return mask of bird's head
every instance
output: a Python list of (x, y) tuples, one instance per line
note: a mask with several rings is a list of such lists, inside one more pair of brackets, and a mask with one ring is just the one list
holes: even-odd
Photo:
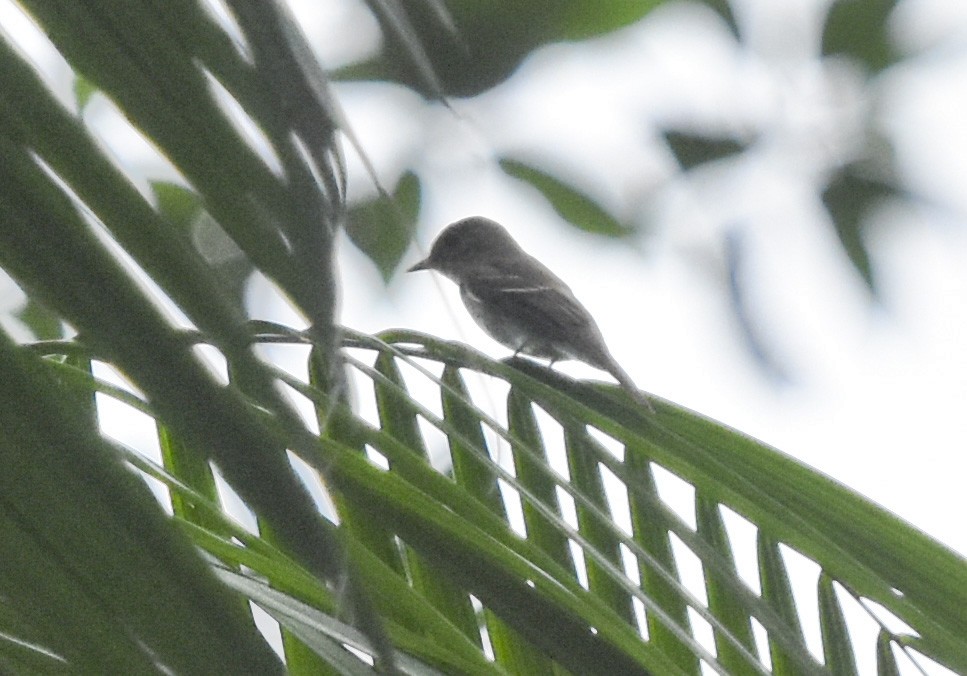
[(458, 280), (463, 272), (476, 266), (485, 265), (504, 258), (519, 250), (518, 245), (501, 225), (484, 217), (475, 216), (462, 219), (446, 227), (433, 243), (429, 256), (408, 269), (408, 271), (427, 270), (435, 270), (452, 279)]

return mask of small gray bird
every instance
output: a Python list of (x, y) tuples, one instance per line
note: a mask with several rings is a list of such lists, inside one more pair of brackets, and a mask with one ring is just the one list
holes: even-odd
[(449, 225), (434, 242), (428, 257), (407, 270), (436, 270), (458, 284), (462, 300), (473, 318), (490, 336), (515, 352), (555, 361), (575, 359), (610, 373), (637, 402), (653, 410), (652, 404), (612, 356), (596, 323), (565, 283), (535, 258), (524, 252), (500, 224), (482, 217), (468, 217)]

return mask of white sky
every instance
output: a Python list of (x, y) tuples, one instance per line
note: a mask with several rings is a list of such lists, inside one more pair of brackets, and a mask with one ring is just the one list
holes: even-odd
[[(500, 220), (524, 246), (564, 278), (597, 319), (615, 355), (643, 388), (768, 442), (881, 504), (957, 551), (967, 555), (965, 452), (967, 396), (967, 189), (967, 3), (951, 0), (906, 0), (897, 12), (894, 27), (901, 45), (922, 55), (881, 77), (874, 91), (883, 126), (895, 139), (903, 177), (942, 208), (891, 206), (878, 216), (868, 240), (883, 299), (874, 307), (837, 245), (814, 191), (814, 177), (826, 154), (839, 148), (858, 119), (855, 73), (823, 71), (807, 57), (816, 34), (817, 0), (746, 0), (741, 14), (751, 36), (747, 50), (737, 52), (715, 17), (695, 7), (658, 12), (643, 24), (590, 44), (548, 47), (530, 59), (510, 81), (474, 100), (452, 102), (454, 112), (424, 102), (402, 88), (375, 84), (339, 85), (336, 92), (365, 148), (388, 183), (412, 162), (427, 181), (418, 239), (425, 245), (449, 222), (474, 213)], [(396, 277), (387, 290), (366, 257), (346, 243), (340, 252), (344, 324), (367, 332), (402, 326), (465, 341), (498, 357), (508, 354), (470, 321), (452, 286), (428, 273)], [(584, 183), (609, 207), (644, 226), (634, 245), (604, 241), (567, 228), (533, 190), (504, 180), (492, 165), (501, 153), (558, 167), (562, 174)], [(676, 180), (673, 159), (654, 139), (657, 122), (681, 120), (768, 131), (761, 149), (737, 169), (711, 170), (688, 182)], [(749, 248), (748, 288), (757, 323), (792, 378), (779, 385), (763, 374), (743, 346), (725, 293), (722, 239), (728, 227), (739, 227)], [(347, 62), (377, 45), (376, 26), (355, 0), (291, 2), (327, 65)], [(158, 178), (172, 175), (147, 147), (125, 132), (107, 106), (94, 103), (88, 114), (123, 163)], [(49, 76), (65, 102), (71, 95), (67, 69), (12, 12), (9, 0), (0, 0), (0, 24)], [(262, 316), (287, 317), (256, 286), (252, 296)], [(351, 195), (365, 192), (358, 161), (350, 157)], [(604, 377), (587, 366), (564, 364), (568, 374)], [(0, 310), (15, 302), (0, 296)], [(406, 262), (423, 255), (412, 249)]]

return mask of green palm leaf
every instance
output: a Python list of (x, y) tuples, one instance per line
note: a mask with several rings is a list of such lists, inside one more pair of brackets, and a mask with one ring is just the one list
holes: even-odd
[[(925, 571), (920, 565), (883, 566), (884, 553), (855, 540), (853, 527), (837, 528), (834, 510), (846, 508), (864, 518), (882, 542), (906, 540), (932, 562), (945, 563), (956, 577), (936, 583), (957, 602), (964, 568), (956, 556), (846, 489), (770, 449), (666, 403), (655, 418), (639, 415), (616, 388), (578, 383), (532, 364), (495, 362), (462, 347), (411, 334), (396, 334), (397, 348), (360, 334), (351, 336), (348, 345), (373, 349), (378, 371), (358, 362), (376, 388), (395, 389), (406, 409), (450, 436), (450, 448), (467, 457), (453, 464), (476, 467), (479, 484), (447, 477), (391, 432), (361, 418), (340, 404), (333, 415), (345, 429), (353, 424), (372, 452), (384, 456), (391, 469), (383, 470), (355, 450), (333, 442), (295, 438), (290, 441), (348, 503), (362, 507), (445, 584), (453, 601), (472, 593), (486, 610), (514, 629), (515, 639), (532, 652), (536, 648), (571, 670), (595, 671), (600, 666), (665, 673), (695, 673), (700, 659), (732, 672), (770, 673), (766, 652), (778, 674), (823, 672), (823, 660), (807, 649), (778, 543), (797, 549), (823, 568), (819, 599), (825, 659), (840, 672), (853, 662), (848, 629), (830, 585), (832, 581), (889, 610), (919, 633), (917, 651), (952, 665), (965, 657), (955, 638), (963, 620), (915, 597)], [(466, 651), (480, 651), (479, 634), (468, 636), (466, 621), (457, 622), (422, 574), (410, 565), (402, 571), (388, 568), (363, 545), (351, 544), (349, 549), (364, 560), (366, 583), (409, 604), (410, 612), (388, 611), (391, 641), (412, 646), (406, 637), (432, 626), (446, 627), (448, 649), (459, 632)], [(717, 490), (731, 498), (700, 499), (698, 530), (689, 527), (657, 494), (640, 461), (617, 457), (583, 434), (578, 450), (573, 438), (576, 427), (599, 429), (650, 448), (650, 466), (676, 470), (701, 493)], [(509, 406), (519, 408), (522, 396), (561, 423), (556, 432), (545, 425), (531, 428), (529, 438), (520, 438), (469, 402), (453, 372), (457, 365), (510, 383)], [(241, 564), (265, 576), (271, 585), (309, 604), (327, 598), (324, 611), (339, 612), (332, 599), (288, 581), (269, 561), (281, 557), (300, 580), (312, 581), (312, 573), (250, 533), (227, 561), (220, 528), (193, 526), (196, 542), (226, 563)], [(760, 595), (743, 580), (731, 562), (736, 555), (756, 556), (756, 552), (735, 551), (717, 511), (724, 506), (749, 517), (775, 509), (772, 493), (797, 487), (801, 497), (784, 510), (786, 528), (759, 527)], [(633, 517), (603, 510), (607, 498), (594, 483), (580, 484), (559, 475), (541, 456), (550, 447), (582, 457), (569, 465), (599, 478), (605, 466), (637, 500), (635, 511), (652, 529), (629, 533), (615, 524)], [(689, 468), (695, 454), (708, 453), (694, 441), (696, 429), (716, 432), (713, 452), (740, 454), (758, 477), (788, 477), (766, 486), (750, 482), (736, 488)], [(492, 459), (480, 427), (493, 429), (515, 456), (513, 466), (525, 466), (587, 511), (591, 527), (563, 519), (557, 506)], [(530, 519), (582, 551), (564, 567), (539, 546), (510, 527), (507, 515), (516, 500), (495, 502), (491, 477), (498, 477), (502, 495), (514, 495), (541, 519)], [(389, 363), (398, 362), (423, 370), (451, 403), (449, 414), (441, 418), (404, 390), (405, 381)], [(680, 581), (674, 553), (653, 544), (677, 537), (704, 566), (710, 601), (705, 604)], [(718, 658), (696, 635), (678, 608), (687, 607), (714, 628)], [(650, 571), (651, 584), (642, 583), (610, 554), (616, 541), (634, 555), (638, 569)], [(635, 618), (614, 604), (614, 598), (635, 599), (643, 608), (651, 640), (644, 640)], [(414, 657), (452, 669), (456, 656), (440, 662), (439, 643), (428, 641), (434, 649), (413, 647)], [(278, 375), (319, 405), (329, 399), (325, 392), (277, 371)], [(769, 648), (761, 654), (746, 627), (751, 617), (768, 632)], [(270, 326), (260, 322), (260, 340), (310, 340), (287, 331), (266, 334)], [(886, 576), (900, 585), (883, 594), (857, 591)], [(439, 380), (413, 359), (440, 359), (448, 365)], [(586, 588), (593, 568), (619, 596)], [(409, 424), (410, 442), (425, 447), (417, 426)], [(57, 365), (57, 372), (82, 377), (73, 366)], [(242, 553), (248, 550), (271, 553), (264, 561)], [(178, 491), (183, 483), (155, 468)], [(561, 649), (551, 643), (579, 644), (581, 651)], [(103, 392), (124, 396), (115, 389), (99, 385)]]
[[(183, 223), (142, 195), (102, 151), (81, 117), (65, 109), (16, 50), (0, 40), (0, 267), (38, 304), (76, 332), (74, 339), (18, 344), (0, 333), (0, 418), (2, 566), (0, 581), (0, 664), (11, 672), (175, 673), (271, 673), (289, 671), (444, 673), (700, 673), (702, 663), (723, 673), (814, 673), (855, 671), (852, 628), (843, 621), (842, 603), (881, 608), (875, 649), (880, 670), (896, 670), (895, 654), (920, 655), (967, 672), (967, 566), (961, 557), (841, 485), (757, 441), (667, 402), (648, 415), (612, 386), (578, 382), (528, 361), (497, 362), (465, 347), (411, 332), (364, 335), (337, 327), (332, 252), (339, 221), (346, 212), (344, 179), (336, 129), (349, 130), (330, 99), (327, 82), (281, 3), (231, 0), (242, 47), (194, 1), (24, 2), (67, 61), (159, 148), (186, 183), (184, 191), (311, 323), (309, 331), (249, 321), (236, 291), (224, 290), (219, 272), (194, 248)], [(105, 396), (153, 419), (160, 451), (156, 460), (101, 436), (96, 417)], [(823, 656), (810, 652), (785, 567), (784, 550), (797, 552), (821, 570), (817, 599)], [(271, 343), (310, 346), (303, 379), (281, 370), (251, 346)], [(695, 520), (662, 497), (660, 478), (671, 474), (693, 491)], [(238, 525), (217, 486), (219, 473), (257, 518), (257, 533)], [(737, 515), (756, 528), (759, 545), (746, 552), (734, 543), (725, 517)], [(493, 411), (468, 396), (470, 376), (507, 395)], [(266, 611), (284, 630), (278, 645), (259, 631), (249, 601)], [(378, 402), (377, 415), (367, 419), (349, 404), (348, 384)], [(215, 377), (196, 349), (202, 342), (226, 361), (228, 379)], [(131, 387), (118, 387), (92, 375), (92, 363), (120, 371)], [(259, 131), (266, 147), (256, 147), (229, 111), (238, 108)], [(758, 561), (759, 585), (750, 584), (737, 571), (740, 559)], [(160, 504), (135, 476), (162, 483), (171, 497)], [(318, 508), (306, 484), (325, 492), (333, 508)], [(911, 628), (908, 636), (886, 630), (891, 615)], [(315, 473), (296, 474), (290, 453)]]

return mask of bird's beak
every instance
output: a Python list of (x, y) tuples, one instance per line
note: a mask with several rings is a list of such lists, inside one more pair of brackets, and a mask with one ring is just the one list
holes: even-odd
[(423, 270), (432, 269), (432, 264), (429, 258), (426, 258), (407, 269), (407, 272), (410, 272)]

